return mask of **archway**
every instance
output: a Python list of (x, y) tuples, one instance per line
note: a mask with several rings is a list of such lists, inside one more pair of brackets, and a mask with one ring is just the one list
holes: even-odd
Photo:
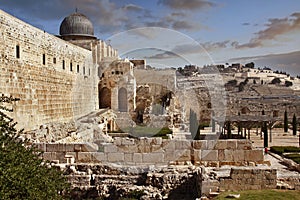
[(102, 88), (99, 91), (99, 108), (111, 108), (111, 90), (106, 87)]
[(122, 88), (119, 89), (118, 94), (118, 108), (120, 112), (127, 112), (128, 110), (127, 90), (126, 89), (122, 87)]

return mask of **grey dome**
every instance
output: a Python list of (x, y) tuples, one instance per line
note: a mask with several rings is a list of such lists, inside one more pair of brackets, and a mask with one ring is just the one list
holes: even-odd
[(92, 24), (90, 20), (84, 15), (76, 12), (66, 17), (62, 22), (60, 26), (60, 35), (63, 36), (73, 35), (76, 36), (76, 35), (81, 36), (89, 36), (94, 37), (94, 29)]

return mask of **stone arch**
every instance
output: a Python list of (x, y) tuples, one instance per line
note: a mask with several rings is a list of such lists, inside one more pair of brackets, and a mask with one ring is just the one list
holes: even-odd
[(99, 108), (111, 108), (111, 90), (109, 88), (105, 87), (104, 87), (100, 89), (99, 87)]
[(122, 88), (119, 89), (118, 94), (118, 110), (121, 112), (127, 112), (128, 110), (128, 106), (127, 91), (126, 89), (122, 87)]

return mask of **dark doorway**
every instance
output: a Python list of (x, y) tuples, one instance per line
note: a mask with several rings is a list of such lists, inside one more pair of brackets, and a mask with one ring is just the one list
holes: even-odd
[(111, 108), (111, 90), (106, 87), (99, 89), (99, 108)]
[(118, 108), (120, 112), (126, 112), (128, 111), (127, 98), (127, 90), (124, 88), (120, 88), (118, 92)]

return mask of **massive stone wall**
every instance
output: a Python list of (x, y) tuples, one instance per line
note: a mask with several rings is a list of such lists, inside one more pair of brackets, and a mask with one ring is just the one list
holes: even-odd
[(25, 128), (25, 130), (31, 130), (36, 128), (41, 124), (58, 121), (68, 121), (73, 119), (78, 116), (83, 115), (96, 109), (98, 104), (97, 95), (98, 91), (97, 84), (98, 80), (96, 70), (97, 66), (93, 64), (92, 52), (76, 46), (70, 43), (64, 41), (54, 36), (36, 28), (0, 10), (0, 28), (1, 32), (0, 37), (0, 93), (10, 96), (20, 98), (20, 101), (14, 104), (14, 118), (19, 124), (19, 128)]

